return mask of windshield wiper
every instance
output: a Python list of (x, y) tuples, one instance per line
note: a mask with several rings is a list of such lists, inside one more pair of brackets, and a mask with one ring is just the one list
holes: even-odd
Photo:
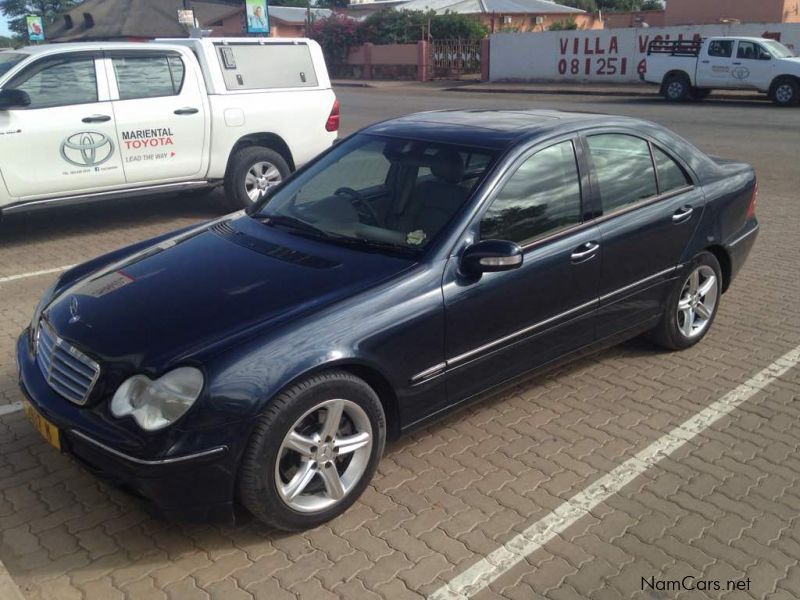
[(334, 237), (332, 234), (298, 218), (285, 215), (270, 215), (257, 219), (264, 224), (287, 227), (295, 230), (310, 233), (317, 237), (328, 238)]

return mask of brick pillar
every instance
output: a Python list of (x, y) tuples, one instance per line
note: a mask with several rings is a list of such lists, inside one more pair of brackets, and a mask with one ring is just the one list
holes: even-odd
[(368, 42), (363, 45), (364, 53), (364, 57), (363, 72), (362, 79), (367, 80), (371, 80), (373, 76), (372, 67), (372, 51), (373, 43)]
[(429, 76), (428, 70), (429, 66), (429, 45), (427, 41), (418, 41), (417, 66), (418, 67), (417, 74), (417, 80), (422, 82), (429, 81)]
[(490, 39), (489, 37), (481, 39), (480, 53), (481, 69), (481, 81), (485, 82), (490, 80)]

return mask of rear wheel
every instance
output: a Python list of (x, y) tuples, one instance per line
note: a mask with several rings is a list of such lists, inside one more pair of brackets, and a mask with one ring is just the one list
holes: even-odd
[(278, 184), (290, 174), (290, 169), (285, 159), (277, 152), (269, 148), (261, 146), (249, 146), (238, 151), (231, 159), (225, 181), (225, 190), (228, 203), (232, 209), (247, 208), (260, 200), (271, 188)]
[(705, 337), (715, 318), (719, 304), (722, 288), (722, 278), (720, 266), (716, 257), (708, 252), (702, 252), (690, 262), (683, 277), (679, 278), (666, 304), (662, 318), (659, 324), (650, 334), (651, 339), (663, 347), (674, 350), (686, 349), (696, 344)]
[(663, 94), (666, 100), (673, 102), (681, 102), (686, 100), (689, 96), (691, 86), (688, 77), (684, 74), (674, 74), (668, 76), (665, 80), (663, 86)]
[(315, 527), (341, 514), (358, 498), (369, 483), (376, 469), (385, 445), (386, 425), (382, 406), (376, 393), (362, 380), (344, 371), (329, 371), (309, 378), (293, 386), (272, 401), (256, 423), (242, 462), (239, 485), (240, 497), (244, 506), (261, 521), (276, 528), (292, 531)]
[(789, 78), (785, 78), (779, 80), (774, 84), (771, 95), (772, 102), (778, 106), (787, 107), (796, 105), (800, 99), (800, 85), (797, 79)]

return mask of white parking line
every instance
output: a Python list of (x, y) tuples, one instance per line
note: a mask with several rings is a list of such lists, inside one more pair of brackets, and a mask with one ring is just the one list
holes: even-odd
[(750, 398), (766, 386), (775, 381), (800, 362), (800, 345), (778, 359), (760, 372), (613, 470), (590, 485), (583, 491), (562, 504), (549, 514), (437, 590), (430, 596), (431, 600), (467, 599), (482, 590), (577, 521), (665, 457), (671, 454)]
[(0, 405), (0, 417), (17, 412), (22, 410), (23, 406), (21, 402), (16, 402), (6, 405)]
[(57, 267), (49, 269), (4, 277), (0, 277), (0, 284), (22, 279), (56, 273), (70, 269), (76, 265), (67, 265), (65, 266)]

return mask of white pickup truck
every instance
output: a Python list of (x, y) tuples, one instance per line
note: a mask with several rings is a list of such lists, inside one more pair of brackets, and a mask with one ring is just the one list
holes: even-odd
[(252, 203), (292, 171), (334, 143), (339, 125), (339, 108), (318, 43), (305, 39), (199, 39), (159, 40), (149, 43), (88, 43), (45, 45), (0, 53), (0, 211), (6, 213), (66, 203), (209, 188), (225, 183), (227, 201), (237, 209)]
[(649, 44), (646, 62), (646, 69), (642, 76), (645, 81), (660, 85), (662, 94), (668, 101), (702, 100), (714, 89), (733, 89), (752, 90), (767, 93), (774, 103), (781, 106), (794, 106), (800, 101), (800, 59), (788, 48), (779, 42), (770, 39), (749, 37), (714, 37), (702, 40), (685, 40), (675, 41), (655, 40)]

